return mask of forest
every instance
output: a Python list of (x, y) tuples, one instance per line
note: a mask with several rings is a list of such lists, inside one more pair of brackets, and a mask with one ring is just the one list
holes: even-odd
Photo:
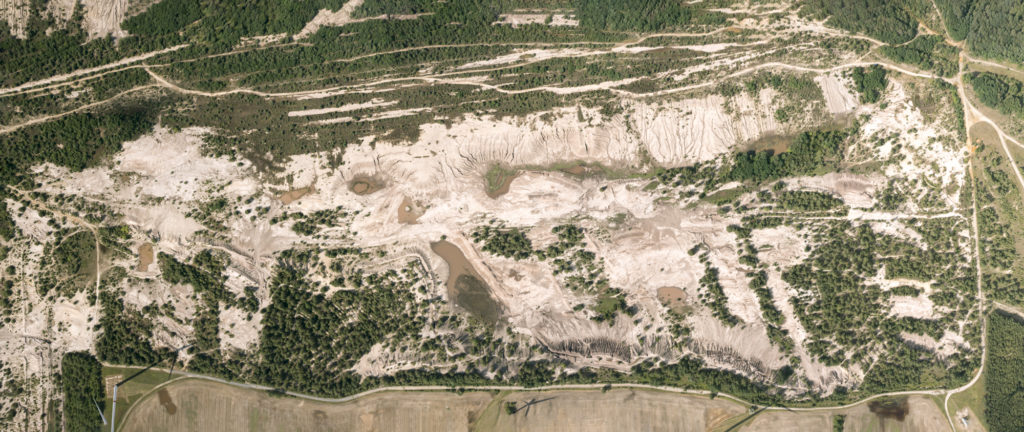
[(1024, 349), (1024, 322), (1020, 317), (996, 310), (989, 316), (988, 329), (988, 368), (985, 372), (985, 413), (991, 432), (1007, 432), (1024, 430)]
[(890, 44), (899, 44), (912, 40), (917, 34), (918, 23), (913, 14), (923, 13), (924, 4), (918, 0), (806, 0), (800, 12), (818, 19), (828, 17), (826, 24), (856, 33), (860, 33)]
[(958, 52), (956, 48), (943, 42), (942, 36), (936, 35), (920, 35), (908, 44), (902, 45), (887, 45), (879, 48), (879, 52), (892, 60), (913, 65), (924, 70), (930, 70), (943, 77), (951, 77), (958, 72)]
[(0, 152), (0, 184), (12, 184), (18, 182), (28, 167), (41, 162), (49, 162), (77, 171), (96, 164), (104, 157), (120, 151), (123, 142), (133, 140), (152, 129), (156, 119), (156, 114), (150, 105), (132, 103), (114, 106), (102, 111), (70, 114), (59, 119), (23, 128), (4, 136), (5, 151)]
[(362, 275), (360, 284), (366, 284), (361, 290), (340, 290), (329, 296), (313, 292), (310, 285), (297, 270), (283, 266), (277, 271), (271, 284), (271, 304), (265, 309), (258, 353), (260, 359), (255, 376), (258, 381), (270, 385), (322, 394), (338, 395), (347, 393), (359, 379), (344, 371), (352, 366), (376, 344), (387, 340), (416, 337), (424, 324), (412, 311), (413, 292), (408, 282), (396, 280), (387, 275), (376, 274)]
[(487, 225), (475, 229), (470, 236), (477, 243), (483, 242), (482, 250), (497, 255), (518, 260), (525, 259), (531, 257), (534, 253), (531, 242), (520, 229), (516, 228), (507, 229), (497, 228)]
[(841, 160), (844, 143), (850, 132), (845, 130), (839, 131), (813, 131), (801, 133), (786, 152), (775, 154), (769, 151), (735, 153), (732, 167), (725, 176), (728, 181), (745, 181), (762, 182), (790, 176), (809, 175), (818, 172), (826, 172), (834, 170)]
[(123, 301), (116, 293), (105, 291), (100, 293), (101, 311), (99, 326), (102, 330), (97, 339), (95, 346), (98, 357), (102, 362), (121, 365), (147, 365), (161, 358), (159, 352), (152, 347), (149, 340), (152, 335), (153, 324), (138, 311), (126, 307)]
[(970, 28), (967, 38), (968, 47), (971, 52), (981, 57), (1011, 61), (1019, 64), (1024, 63), (1024, 11), (1019, 0), (987, 0), (973, 2), (970, 8), (971, 21)]
[[(18, 229), (11, 216), (8, 210), (8, 207), (5, 199), (2, 193), (0, 193), (0, 238), (7, 240), (13, 239), (18, 234)], [(0, 191), (3, 191), (2, 186), (0, 186)]]
[(851, 73), (855, 86), (855, 90), (859, 93), (861, 102), (870, 104), (878, 102), (886, 89), (888, 82), (886, 76), (886, 70), (879, 65), (875, 64), (868, 68), (858, 67), (853, 68)]
[(581, 26), (593, 29), (615, 31), (650, 32), (664, 31), (682, 28), (692, 24), (722, 24), (725, 20), (725, 16), (719, 13), (707, 12), (683, 2), (660, 0), (578, 0), (573, 3)]
[(99, 361), (92, 355), (87, 352), (67, 352), (62, 358), (61, 362), (60, 379), (63, 391), (63, 409), (64, 431), (98, 431), (104, 424), (100, 414), (105, 404), (105, 396), (102, 378), (102, 367)]
[(971, 10), (975, 0), (934, 0), (935, 5), (939, 9), (948, 32), (951, 38), (958, 41), (964, 40), (967, 36), (970, 28)]
[(981, 103), (992, 108), (998, 109), (1001, 113), (1018, 117), (1024, 117), (1024, 83), (1005, 76), (986, 72), (973, 72), (965, 75), (966, 83), (971, 86)]
[[(930, 242), (927, 250), (887, 235), (875, 233), (868, 225), (855, 226), (845, 221), (828, 223), (816, 228), (815, 237), (822, 241), (805, 261), (784, 271), (781, 278), (801, 294), (791, 299), (796, 315), (809, 331), (808, 350), (826, 364), (835, 365), (866, 360), (875, 346), (887, 346), (892, 353), (903, 353), (878, 363), (870, 370), (865, 382), (873, 392), (883, 389), (915, 387), (922, 385), (918, 377), (905, 373), (906, 365), (920, 363), (921, 352), (906, 348), (899, 336), (901, 331), (940, 337), (947, 322), (886, 318), (885, 300), (894, 294), (866, 281), (884, 265), (886, 277), (927, 281), (935, 278), (953, 280), (967, 272), (962, 267), (946, 265), (957, 259), (958, 250), (955, 244), (935, 240), (935, 234), (954, 227), (940, 222), (918, 229)], [(956, 368), (935, 380), (960, 379)], [(930, 364), (938, 360), (932, 359), (924, 364)]]

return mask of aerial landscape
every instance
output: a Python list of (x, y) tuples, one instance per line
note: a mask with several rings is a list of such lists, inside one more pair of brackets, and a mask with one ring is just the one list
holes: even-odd
[(29, 0), (0, 1), (0, 431), (1024, 431), (1024, 7), (1016, 0)]

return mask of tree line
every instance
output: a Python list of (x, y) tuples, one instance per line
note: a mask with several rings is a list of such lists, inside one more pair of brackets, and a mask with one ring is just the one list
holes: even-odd
[(105, 407), (105, 395), (102, 378), (102, 365), (93, 355), (87, 352), (76, 351), (65, 353), (61, 361), (60, 380), (63, 393), (63, 430), (70, 431), (97, 431), (104, 425), (100, 412)]

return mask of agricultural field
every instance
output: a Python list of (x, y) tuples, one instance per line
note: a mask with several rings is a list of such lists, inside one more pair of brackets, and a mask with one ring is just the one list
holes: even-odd
[(734, 400), (639, 389), (516, 391), (471, 391), (461, 394), (451, 391), (415, 392), (382, 392), (360, 397), (353, 401), (331, 403), (303, 400), (260, 390), (238, 388), (209, 381), (185, 378), (172, 381), (153, 390), (130, 409), (129, 416), (120, 431), (186, 431), (208, 426), (227, 431), (304, 430), (328, 429), (333, 425), (347, 425), (351, 430), (494, 431), (537, 430), (586, 431), (650, 430), (714, 431), (723, 430), (775, 431), (828, 430), (838, 417), (850, 431), (888, 430), (933, 431), (948, 427), (940, 406), (928, 397), (918, 396), (888, 399), (858, 404), (853, 407), (805, 412), (778, 410), (752, 412)]
[[(1022, 379), (1006, 347), (1017, 335), (1001, 313), (1024, 305), (1024, 56), (1013, 2), (947, 0), (708, 0), (688, 2), (657, 0), (363, 0), (249, 1), (244, 8), (224, 0), (25, 0), (0, 4), (0, 315), (0, 430), (92, 430), (112, 420), (122, 430), (315, 430), (349, 423), (370, 430), (490, 430), (587, 428), (729, 430), (1014, 430), (1012, 383)], [(594, 405), (608, 415), (591, 420)]]

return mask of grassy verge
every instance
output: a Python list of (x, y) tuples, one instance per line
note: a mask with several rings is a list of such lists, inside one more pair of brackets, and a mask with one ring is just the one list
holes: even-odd
[[(177, 374), (170, 375), (167, 371), (150, 370), (141, 374), (130, 381), (118, 387), (118, 401), (115, 420), (117, 424), (122, 424), (126, 414), (132, 406), (142, 400), (158, 386), (170, 380), (182, 376)], [(112, 388), (114, 384), (138, 372), (142, 368), (130, 367), (111, 367), (103, 366), (103, 376), (106, 396), (105, 403), (104, 417), (107, 422), (111, 421), (111, 410), (113, 402)]]

